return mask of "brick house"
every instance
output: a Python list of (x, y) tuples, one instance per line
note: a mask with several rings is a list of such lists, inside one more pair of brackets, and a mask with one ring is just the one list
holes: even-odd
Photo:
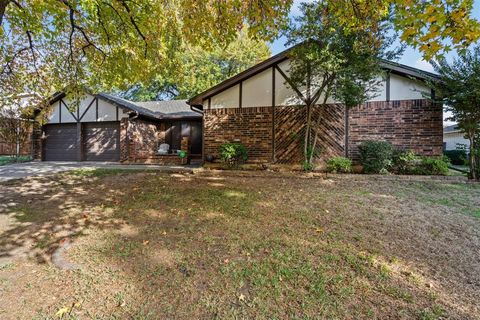
[[(300, 88), (295, 89), (288, 84), (289, 65), (288, 50), (262, 62), (190, 99), (187, 103), (203, 112), (203, 155), (217, 157), (220, 145), (226, 142), (239, 142), (245, 145), (248, 151), (250, 162), (285, 164), (298, 164), (302, 162), (302, 133), (305, 129), (306, 117), (306, 110), (299, 96)], [(380, 139), (390, 141), (396, 148), (412, 150), (420, 155), (431, 156), (438, 156), (442, 154), (442, 106), (425, 99), (425, 94), (433, 94), (424, 81), (436, 78), (436, 75), (403, 65), (387, 61), (379, 61), (387, 76), (379, 79), (376, 96), (366, 103), (349, 110), (331, 100), (324, 106), (316, 105), (313, 111), (313, 122), (318, 124), (319, 144), (323, 151), (316, 161), (320, 162), (334, 156), (345, 156), (357, 160), (359, 156), (358, 146), (362, 141)]]
[[(141, 102), (133, 102), (103, 93), (89, 94), (75, 107), (65, 94), (60, 93), (53, 97), (45, 123), (37, 135), (38, 156), (44, 160), (97, 161), (120, 161), (128, 163), (147, 163), (176, 164), (181, 162), (176, 150), (187, 150), (190, 159), (204, 160), (211, 157), (218, 159), (219, 146), (227, 142), (240, 142), (246, 146), (250, 163), (298, 164), (302, 162), (302, 134), (305, 129), (306, 109), (299, 96), (302, 92), (301, 88), (293, 88), (288, 84), (289, 65), (288, 50), (262, 62), (188, 100)], [(425, 99), (425, 93), (432, 94), (424, 81), (437, 78), (434, 74), (388, 61), (380, 61), (386, 76), (379, 79), (376, 96), (366, 103), (348, 110), (341, 105), (330, 100), (324, 106), (316, 105), (313, 110), (313, 121), (319, 134), (318, 144), (323, 151), (315, 161), (320, 162), (334, 156), (346, 156), (357, 161), (359, 154), (358, 147), (361, 142), (367, 140), (388, 140), (399, 149), (409, 149), (421, 155), (437, 156), (442, 154), (442, 106), (434, 104)], [(169, 154), (161, 156), (158, 152), (159, 144), (169, 144)]]

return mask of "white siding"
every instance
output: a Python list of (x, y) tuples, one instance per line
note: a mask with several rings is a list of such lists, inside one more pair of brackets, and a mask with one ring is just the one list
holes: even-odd
[(266, 70), (243, 81), (242, 86), (242, 107), (247, 107), (272, 106), (272, 67)]
[[(113, 105), (99, 98), (98, 103), (98, 121), (117, 121), (116, 116), (117, 112), (116, 110), (116, 106)], [(120, 109), (119, 111), (119, 116), (120, 114)]]
[[(98, 120), (97, 115), (96, 102), (93, 102), (89, 108), (90, 103), (94, 100), (94, 96), (87, 94), (80, 102), (78, 106), (74, 106), (72, 102), (67, 98), (62, 99), (64, 103), (60, 103), (60, 101), (55, 102), (52, 106), (52, 110), (47, 123), (75, 123), (76, 119), (72, 115), (69, 110), (79, 117), (83, 116), (81, 122), (110, 121), (117, 121), (117, 107), (114, 105), (101, 99), (98, 99)], [(118, 120), (124, 117), (128, 117), (128, 114), (121, 108), (118, 109)], [(65, 105), (69, 106), (71, 107), (68, 109)], [(61, 113), (59, 107), (61, 104)]]
[(73, 115), (72, 116), (72, 112), (76, 117), (77, 111), (77, 107), (73, 106), (67, 99), (63, 99), (64, 103), (60, 104), (62, 109), (61, 112), (61, 123), (76, 123), (77, 121)]
[(430, 89), (425, 85), (419, 81), (413, 80), (409, 78), (400, 76), (399, 75), (391, 74), (390, 79), (390, 100), (402, 100), (421, 99), (425, 99), (421, 92), (429, 93)]
[(290, 87), (281, 74), (278, 70), (275, 70), (276, 74), (275, 75), (275, 105), (278, 106), (296, 105), (303, 104), (302, 100), (298, 96), (296, 92)]
[(58, 101), (52, 105), (52, 109), (50, 114), (48, 118), (48, 123), (59, 123), (60, 118), (59, 117), (60, 113), (59, 112), (59, 106), (60, 102)]
[[(242, 107), (271, 106), (271, 82), (272, 84), (271, 74), (272, 70), (270, 68), (262, 72), (242, 81)], [(415, 80), (395, 74), (390, 74), (390, 100), (402, 100), (425, 99), (423, 93), (430, 94), (430, 89), (423, 82)], [(304, 104), (295, 91), (290, 86), (279, 71), (275, 69), (275, 106)], [(239, 107), (239, 86), (238, 84), (217, 94), (211, 98), (211, 108), (235, 108)], [(387, 89), (386, 80), (383, 76), (378, 78), (379, 82), (378, 87), (370, 94), (374, 96), (369, 101), (387, 101)], [(282, 70), (288, 78), (290, 71), (290, 61), (286, 60), (278, 64), (278, 68)], [(304, 86), (298, 89), (306, 97), (306, 87)], [(337, 103), (331, 96), (326, 103)], [(202, 101), (206, 109), (208, 106), (208, 99)], [(323, 103), (323, 96), (321, 96), (318, 101)]]
[(379, 77), (378, 76), (377, 81), (380, 81), (378, 86), (376, 88), (371, 94), (372, 95), (376, 95), (372, 98), (368, 100), (370, 101), (386, 101), (387, 97), (386, 93), (387, 89), (386, 85), (386, 81), (383, 77)]
[(239, 86), (238, 84), (212, 97), (211, 98), (211, 108), (238, 108), (239, 106)]
[[(95, 97), (89, 95), (84, 99), (80, 102), (79, 113), (81, 118), (83, 114), (82, 122), (92, 122), (96, 121), (96, 102), (94, 101)], [(91, 104), (89, 103), (92, 103), (89, 109), (88, 106)]]
[(468, 150), (469, 143), (469, 140), (468, 140), (464, 138), (464, 134), (460, 132), (452, 132), (450, 133), (444, 133), (443, 137), (443, 141), (445, 144), (445, 150), (456, 150), (459, 144), (467, 145), (466, 146)]

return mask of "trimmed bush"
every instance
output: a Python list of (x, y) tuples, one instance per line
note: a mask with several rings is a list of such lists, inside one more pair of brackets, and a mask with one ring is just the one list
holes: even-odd
[(427, 157), (422, 157), (421, 162), (417, 165), (415, 174), (424, 175), (447, 175), (449, 171), (449, 159), (446, 157), (439, 158)]
[(243, 144), (239, 143), (226, 143), (220, 146), (220, 157), (223, 163), (224, 163), (228, 166), (236, 166), (240, 164), (245, 162), (248, 158), (247, 150)]
[(343, 157), (338, 156), (330, 159), (327, 162), (327, 172), (336, 173), (348, 173), (352, 171), (352, 162), (350, 159)]
[(384, 141), (365, 141), (360, 144), (359, 148), (360, 152), (360, 160), (363, 167), (365, 173), (380, 173), (384, 174), (388, 172), (392, 164), (392, 160), (393, 148), (390, 142)]
[(465, 150), (461, 150), (457, 149), (458, 150), (446, 150), (444, 151), (444, 155), (448, 157), (453, 165), (465, 165), (467, 161), (467, 155)]
[(410, 150), (406, 151), (400, 150), (394, 150), (392, 156), (392, 171), (397, 174), (415, 174), (417, 164), (419, 163), (419, 159), (414, 152)]

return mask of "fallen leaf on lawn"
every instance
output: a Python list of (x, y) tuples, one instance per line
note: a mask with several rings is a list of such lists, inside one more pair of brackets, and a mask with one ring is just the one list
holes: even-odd
[(238, 298), (240, 302), (241, 301), (245, 301), (245, 297), (246, 299), (245, 295), (241, 294), (240, 294)]
[(59, 309), (55, 315), (55, 316), (60, 317), (61, 317), (69, 312), (69, 307), (64, 307), (60, 309)]
[(149, 244), (149, 240), (144, 240), (143, 243), (143, 245), (148, 245)]
[(329, 210), (325, 209), (325, 212), (328, 213), (329, 213)]
[(323, 229), (321, 228), (316, 228), (316, 232), (318, 233), (322, 233), (323, 231)]
[(230, 263), (229, 262), (229, 259), (225, 259), (224, 262), (226, 264)]

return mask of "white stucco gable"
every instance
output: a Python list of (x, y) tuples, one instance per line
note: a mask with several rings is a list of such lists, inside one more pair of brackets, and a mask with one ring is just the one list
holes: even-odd
[(88, 122), (117, 121), (128, 116), (127, 110), (95, 96), (90, 94), (86, 94), (79, 102), (74, 102), (67, 97), (59, 99), (51, 104), (51, 110), (49, 110), (47, 118), (47, 124), (65, 123)]

